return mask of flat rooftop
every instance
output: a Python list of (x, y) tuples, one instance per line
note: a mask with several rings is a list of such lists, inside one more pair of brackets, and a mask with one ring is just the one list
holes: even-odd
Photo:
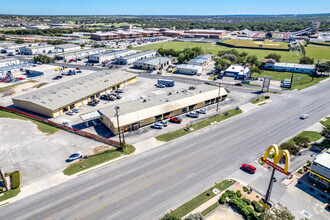
[(177, 68), (185, 69), (194, 70), (198, 70), (203, 67), (198, 65), (183, 64), (179, 64), (181, 65), (177, 65)]
[(145, 51), (139, 52), (134, 54), (122, 57), (121, 59), (130, 59), (143, 56), (146, 55), (148, 55), (152, 53), (156, 53), (156, 51), (154, 50), (147, 50)]
[(274, 65), (274, 66), (283, 67), (295, 68), (308, 69), (315, 69), (315, 65), (313, 64), (305, 64), (289, 63), (278, 63), (277, 61)]
[[(178, 109), (184, 108), (192, 104), (201, 102), (218, 97), (218, 87), (203, 84), (195, 87), (195, 89), (179, 89), (181, 90), (174, 89), (169, 92), (164, 94), (145, 97), (132, 101), (120, 104), (119, 114), (120, 126), (126, 125), (146, 119), (155, 116), (162, 114)], [(112, 106), (97, 110), (102, 114), (109, 118), (113, 123), (116, 119), (114, 106)], [(227, 95), (227, 91), (223, 88), (221, 88), (220, 96)], [(112, 124), (117, 127), (116, 123)]]
[(96, 57), (111, 56), (119, 54), (123, 54), (124, 53), (129, 52), (129, 50), (114, 50), (110, 52), (101, 53), (92, 55), (92, 56)]
[(18, 96), (13, 98), (13, 100), (18, 100), (23, 101), (30, 102), (48, 109), (55, 110), (68, 105), (112, 86), (135, 77), (137, 75), (119, 70), (115, 72), (112, 72), (104, 70), (104, 71), (93, 72), (93, 73), (73, 79), (69, 80), (65, 82), (50, 86), (42, 88), (32, 92)]
[(44, 64), (40, 65), (38, 65), (34, 67), (28, 68), (26, 70), (34, 71), (39, 72), (41, 72), (53, 69), (55, 70), (55, 69), (60, 67), (56, 66), (55, 66)]
[(34, 46), (30, 46), (32, 47), (25, 46), (25, 48), (28, 48), (32, 50), (33, 49), (40, 49), (45, 48), (56, 47), (54, 45), (50, 45), (44, 44), (45, 45)]
[(155, 66), (159, 64), (161, 64), (166, 62), (171, 61), (171, 59), (164, 57), (151, 57), (141, 60), (135, 61), (134, 64), (144, 64), (155, 65)]
[(318, 155), (314, 161), (315, 162), (329, 169), (330, 169), (330, 149), (327, 150), (322, 153), (323, 154)]
[(82, 48), (78, 45), (74, 44), (63, 44), (59, 45), (55, 45), (56, 48), (66, 49), (71, 48), (78, 48), (76, 47)]

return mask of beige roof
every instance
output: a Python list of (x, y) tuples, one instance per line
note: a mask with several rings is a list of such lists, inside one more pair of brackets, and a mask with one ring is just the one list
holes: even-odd
[(35, 91), (12, 98), (14, 100), (27, 101), (46, 108), (51, 110), (55, 110), (87, 97), (98, 92), (127, 80), (134, 78), (137, 75), (119, 70), (115, 72), (111, 72), (105, 70), (96, 72), (58, 84), (52, 86), (44, 87)]
[(58, 66), (48, 65), (42, 64), (44, 65), (38, 65), (34, 67), (28, 68), (26, 70), (38, 72), (42, 72), (53, 69), (56, 70), (54, 69), (59, 69), (59, 67)]
[[(128, 125), (159, 115), (164, 114), (177, 109), (181, 109), (189, 106), (195, 104), (218, 97), (218, 88), (214, 86), (204, 84), (197, 86), (192, 90), (188, 89), (174, 90), (169, 93), (160, 95), (150, 96), (144, 99), (135, 100), (130, 102), (119, 104), (119, 115), (120, 126)], [(114, 106), (110, 107), (107, 107), (99, 110), (100, 113), (110, 119), (115, 127), (117, 127), (115, 112)], [(221, 88), (220, 95), (222, 96), (227, 95), (227, 91), (223, 88)]]

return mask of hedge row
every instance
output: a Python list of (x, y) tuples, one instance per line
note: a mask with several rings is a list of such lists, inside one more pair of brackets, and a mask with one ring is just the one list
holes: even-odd
[(20, 175), (19, 171), (15, 171), (10, 174), (11, 184), (11, 188), (14, 189), (18, 188), (20, 185)]
[(255, 211), (259, 213), (263, 212), (264, 211), (264, 207), (263, 207), (259, 204), (260, 203), (256, 201), (252, 201), (252, 206), (253, 206)]

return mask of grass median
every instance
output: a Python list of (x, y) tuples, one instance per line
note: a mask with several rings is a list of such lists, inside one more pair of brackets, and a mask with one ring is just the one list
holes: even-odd
[(182, 218), (184, 216), (209, 200), (216, 196), (217, 195), (213, 193), (212, 190), (216, 188), (221, 192), (225, 190), (229, 187), (233, 185), (236, 181), (232, 180), (228, 181), (229, 180), (223, 180), (216, 185), (218, 186), (214, 186), (205, 191), (179, 207), (172, 212), (171, 211), (171, 215), (173, 215), (178, 218)]
[(68, 166), (63, 172), (66, 175), (72, 175), (79, 172), (93, 167), (108, 161), (112, 160), (121, 156), (130, 154), (134, 152), (135, 148), (131, 145), (126, 144), (126, 148), (123, 152), (117, 149), (106, 150), (100, 153), (95, 154), (90, 156), (86, 159), (81, 160), (74, 163)]
[(1, 196), (0, 197), (0, 202), (1, 202), (14, 197), (18, 195), (20, 192), (20, 188), (15, 188), (17, 189), (11, 189), (5, 192), (2, 193), (5, 195)]
[(49, 134), (53, 134), (60, 130), (59, 129), (50, 125), (34, 120), (27, 117), (26, 117), (16, 114), (2, 110), (0, 110), (0, 118), (12, 118), (16, 119), (29, 120), (36, 124), (39, 130), (44, 133)]
[(186, 128), (183, 128), (170, 132), (157, 136), (156, 139), (160, 141), (170, 141), (174, 139), (178, 138), (187, 134), (211, 125), (211, 123), (215, 122), (219, 122), (239, 114), (243, 112), (242, 111), (241, 109), (237, 110), (235, 109), (234, 109), (227, 111), (229, 115), (225, 115), (225, 113), (223, 113), (216, 115), (210, 117), (194, 124), (190, 127), (194, 129), (193, 130), (191, 129), (187, 130)]
[(271, 97), (268, 96), (262, 96), (264, 95), (260, 96), (255, 99), (249, 102), (252, 104), (257, 104), (261, 102), (265, 101)]
[(330, 117), (326, 117), (326, 120), (324, 121), (320, 121), (320, 123), (324, 126), (330, 125)]

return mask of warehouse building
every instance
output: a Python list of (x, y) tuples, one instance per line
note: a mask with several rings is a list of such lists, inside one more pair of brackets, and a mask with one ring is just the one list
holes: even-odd
[(86, 104), (93, 99), (97, 98), (101, 95), (115, 90), (124, 86), (136, 82), (136, 75), (131, 73), (120, 71), (110, 73), (107, 71), (99, 71), (51, 86), (41, 88), (35, 91), (15, 97), (12, 99), (15, 106), (27, 110), (50, 117), (58, 117), (68, 111), (79, 107)]
[(129, 50), (128, 50), (112, 50), (114, 51), (103, 53), (91, 55), (88, 58), (89, 61), (92, 62), (101, 63), (105, 61), (108, 61), (113, 59), (123, 57), (121, 56), (126, 56), (137, 52)]
[(26, 55), (30, 55), (43, 54), (47, 54), (55, 49), (55, 46), (51, 45), (42, 45), (38, 46), (26, 47), (21, 47), (20, 49), (20, 53)]
[(310, 167), (309, 174), (309, 179), (314, 183), (315, 183), (323, 188), (327, 190), (329, 190), (330, 186), (330, 151), (329, 149), (316, 156)]
[[(223, 101), (227, 96), (227, 91), (222, 87), (219, 94), (219, 90), (217, 87), (204, 84), (189, 89), (175, 90), (166, 94), (152, 96), (124, 103), (119, 105), (119, 128), (120, 132), (132, 130), (136, 130), (143, 126), (148, 125), (161, 120), (206, 106), (217, 102), (219, 96)], [(113, 106), (112, 107), (108, 107), (98, 110), (101, 116), (101, 120), (114, 134), (118, 134), (118, 129), (117, 120), (115, 116), (115, 110)]]
[(117, 61), (118, 63), (123, 65), (130, 64), (134, 63), (136, 61), (147, 58), (155, 56), (157, 52), (154, 50), (147, 50), (145, 51), (139, 52), (134, 54), (122, 57), (117, 59)]
[(21, 63), (22, 62), (18, 59), (14, 58), (8, 58), (4, 59), (0, 59), (0, 67), (4, 67), (8, 66), (17, 65)]
[(171, 65), (171, 59), (164, 57), (150, 57), (145, 59), (136, 61), (133, 63), (134, 67), (138, 69), (151, 70), (157, 70), (162, 69), (168, 66), (169, 65)]
[(224, 75), (227, 76), (231, 76), (237, 78), (244, 78), (248, 76), (250, 72), (250, 69), (246, 66), (241, 65), (237, 64), (232, 64), (225, 70)]
[(214, 55), (210, 54), (203, 54), (201, 55), (200, 55), (195, 58), (188, 61), (188, 64), (191, 65), (198, 65), (203, 67), (207, 65), (211, 62), (214, 57)]
[(198, 65), (181, 64), (179, 65), (177, 65), (177, 73), (190, 75), (194, 75), (201, 74), (201, 73), (203, 69), (203, 67)]
[(27, 68), (25, 70), (27, 75), (28, 74), (30, 77), (43, 75), (45, 76), (55, 74), (61, 73), (62, 69), (62, 68), (55, 66), (43, 64), (44, 65), (38, 65), (33, 67)]
[(55, 59), (59, 60), (63, 60), (67, 61), (71, 59), (84, 58), (85, 58), (91, 55), (105, 52), (107, 50), (104, 48), (90, 48), (92, 49), (87, 49), (70, 52), (66, 52), (55, 55)]
[(13, 74), (18, 73), (24, 71), (28, 68), (32, 67), (33, 65), (33, 63), (20, 63), (22, 64), (12, 65), (8, 66), (0, 67), (0, 77), (6, 77), (7, 75), (7, 73), (9, 73)]
[(122, 37), (118, 34), (113, 32), (105, 32), (103, 33), (95, 33), (91, 34), (91, 39), (98, 41), (103, 41), (112, 40), (119, 39)]
[(269, 70), (280, 71), (288, 72), (303, 73), (308, 73), (306, 74), (314, 73), (316, 72), (316, 68), (314, 64), (313, 65), (309, 64), (305, 64), (287, 63), (281, 63), (277, 62), (273, 59), (264, 59), (262, 63), (263, 63), (263, 69)]
[(189, 30), (183, 32), (185, 33), (181, 35), (184, 37), (197, 38), (199, 37), (208, 38), (221, 38), (225, 36), (226, 32), (225, 30), (213, 30), (197, 29), (193, 29), (195, 30)]
[(62, 51), (63, 52), (70, 52), (79, 50), (82, 48), (78, 45), (74, 44), (60, 44), (62, 45), (57, 45), (56, 44), (55, 49), (58, 49)]

